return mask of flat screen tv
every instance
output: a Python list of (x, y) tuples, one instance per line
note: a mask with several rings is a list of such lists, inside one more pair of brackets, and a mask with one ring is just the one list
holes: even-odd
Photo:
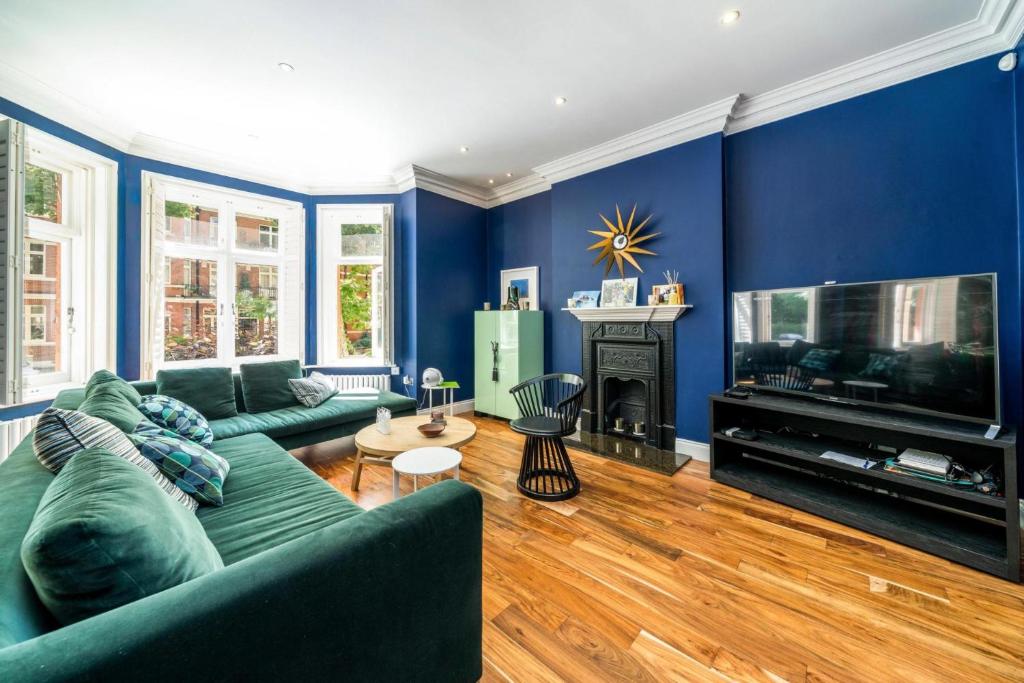
[(1000, 423), (996, 279), (995, 273), (742, 292), (733, 294), (733, 383), (765, 390), (951, 417), (989, 424)]

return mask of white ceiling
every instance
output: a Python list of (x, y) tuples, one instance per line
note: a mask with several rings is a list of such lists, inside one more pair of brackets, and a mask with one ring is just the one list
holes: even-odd
[[(753, 96), (977, 19), (984, 10), (1004, 12), (1015, 0), (394, 0), (357, 1), (273, 0), (5, 0), (0, 20), (0, 94), (27, 106), (46, 104), (42, 113), (71, 124), (88, 119), (90, 132), (131, 151), (181, 159), (213, 160), (292, 187), (320, 187), (382, 181), (411, 162), (477, 188), (528, 176), (536, 166), (739, 93)], [(742, 19), (730, 27), (718, 23), (723, 10), (740, 8)], [(296, 66), (290, 75), (275, 67), (283, 60)], [(569, 98), (564, 108), (553, 105), (559, 94)]]

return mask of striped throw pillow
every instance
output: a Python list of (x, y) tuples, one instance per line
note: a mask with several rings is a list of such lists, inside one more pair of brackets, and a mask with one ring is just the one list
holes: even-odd
[(308, 407), (316, 407), (338, 393), (336, 389), (327, 377), (320, 373), (314, 372), (308, 378), (296, 379), (288, 379), (289, 385), (295, 397), (299, 402)]
[(198, 507), (197, 501), (179, 488), (159, 471), (155, 465), (141, 454), (125, 434), (108, 422), (77, 411), (49, 408), (41, 414), (34, 433), (33, 446), (36, 457), (44, 467), (56, 473), (76, 454), (88, 448), (102, 448), (134, 464), (150, 475), (165, 492), (193, 513)]

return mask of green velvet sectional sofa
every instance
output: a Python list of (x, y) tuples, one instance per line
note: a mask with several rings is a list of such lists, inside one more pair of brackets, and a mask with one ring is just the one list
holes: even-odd
[[(416, 408), (410, 399), (385, 392), (378, 401), (335, 399), (318, 408), (295, 407), (250, 415), (236, 386), (239, 416), (210, 422), (216, 439), (211, 449), (231, 462), (222, 507), (200, 506), (196, 516), (224, 561), (224, 568), (72, 625), (60, 627), (39, 601), (22, 565), (19, 549), (42, 495), (55, 477), (33, 457), (31, 434), (0, 467), (0, 680), (7, 681), (315, 681), (470, 681), (481, 677), (481, 594), (482, 500), (474, 487), (447, 480), (366, 512), (305, 467), (284, 450), (350, 434), (372, 421), (378, 404), (388, 405), (396, 415)], [(71, 390), (59, 395), (55, 407), (75, 409), (83, 399), (83, 391)], [(154, 383), (132, 383), (143, 394), (156, 392)]]

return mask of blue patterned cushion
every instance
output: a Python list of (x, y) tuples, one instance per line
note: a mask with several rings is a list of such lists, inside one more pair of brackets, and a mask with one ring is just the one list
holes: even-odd
[(812, 371), (822, 372), (830, 370), (833, 366), (838, 358), (840, 350), (830, 349), (813, 348), (807, 352), (804, 356), (798, 363), (799, 366)]
[(166, 493), (194, 513), (197, 507), (197, 502), (168, 480), (153, 463), (140, 455), (129, 438), (116, 427), (105, 420), (76, 411), (59, 409), (50, 407), (41, 414), (33, 436), (33, 446), (36, 457), (46, 468), (55, 473), (59, 472), (72, 457), (88, 448), (102, 448), (134, 464), (149, 474)]
[(208, 422), (204, 416), (192, 407), (180, 401), (169, 396), (156, 394), (143, 396), (138, 408), (151, 422), (159, 426), (208, 448), (212, 445), (214, 438)]
[(228, 461), (198, 444), (170, 431), (148, 426), (128, 436), (143, 456), (151, 462), (180, 489), (202, 503), (218, 506), (223, 505), (223, 485), (230, 468)]
[(901, 357), (894, 354), (888, 354), (870, 353), (868, 362), (865, 367), (859, 374), (860, 376), (876, 378), (891, 378), (894, 372), (901, 361)]

